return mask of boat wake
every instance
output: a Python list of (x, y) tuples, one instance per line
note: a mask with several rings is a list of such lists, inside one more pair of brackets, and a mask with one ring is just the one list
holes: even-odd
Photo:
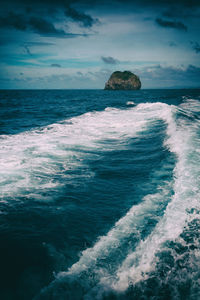
[[(121, 218), (105, 236), (101, 236), (92, 248), (88, 248), (81, 253), (80, 259), (65, 272), (58, 273), (54, 281), (38, 295), (35, 299), (110, 299), (134, 299), (139, 299), (142, 292), (144, 299), (152, 299), (148, 294), (149, 279), (155, 279), (155, 272), (159, 273), (155, 286), (155, 290), (176, 282), (178, 288), (172, 288), (174, 294), (169, 297), (173, 299), (178, 299), (178, 292), (182, 283), (186, 284), (185, 273), (191, 271), (189, 279), (198, 277), (196, 265), (199, 260), (199, 240), (198, 236), (200, 205), (199, 201), (200, 195), (199, 185), (200, 171), (199, 167), (200, 159), (199, 135), (200, 121), (196, 115), (200, 108), (200, 102), (191, 99), (186, 101), (178, 107), (160, 103), (146, 103), (124, 111), (108, 109), (102, 113), (90, 114), (89, 118), (93, 119), (93, 124), (99, 124), (91, 129), (91, 122), (87, 128), (90, 134), (90, 150), (95, 141), (95, 148), (101, 139), (105, 141), (105, 133), (107, 138), (120, 140), (128, 137), (132, 137), (156, 122), (161, 121), (166, 124), (166, 135), (163, 147), (168, 149), (176, 157), (176, 163), (173, 172), (173, 180), (158, 180), (157, 193), (147, 194), (139, 204), (132, 206), (125, 216)], [(141, 234), (145, 227), (156, 218), (156, 223), (146, 236)], [(170, 159), (162, 165), (162, 172), (169, 172)], [(191, 296), (196, 297), (197, 286), (192, 286)], [(188, 232), (193, 228), (193, 237), (188, 241)], [(80, 120), (88, 124), (83, 115), (78, 122), (78, 129), (80, 126)], [(162, 276), (162, 268), (167, 268), (166, 276)], [(193, 255), (189, 255), (191, 249), (196, 249)], [(187, 263), (191, 267), (190, 271), (186, 267)], [(185, 269), (180, 269), (181, 262)], [(94, 129), (94, 136), (90, 131)], [(81, 143), (85, 142), (85, 136)], [(166, 259), (167, 252), (168, 262)], [(132, 129), (134, 123), (134, 131)]]

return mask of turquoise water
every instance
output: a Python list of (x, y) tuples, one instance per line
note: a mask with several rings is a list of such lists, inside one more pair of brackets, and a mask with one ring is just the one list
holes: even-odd
[(0, 221), (0, 259), (1, 263), (0, 300), (51, 299), (55, 300), (98, 299), (153, 299), (200, 299), (200, 247), (199, 243), (200, 213), (200, 91), (196, 90), (154, 90), (128, 91), (73, 90), (46, 90), (22, 91), (0, 91)]

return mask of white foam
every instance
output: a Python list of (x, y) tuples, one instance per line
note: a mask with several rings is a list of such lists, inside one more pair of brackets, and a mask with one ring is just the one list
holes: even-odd
[[(161, 118), (167, 123), (167, 137), (164, 144), (177, 158), (177, 163), (173, 172), (174, 178), (173, 189), (175, 194), (171, 197), (171, 201), (166, 200), (171, 189), (170, 183), (166, 183), (155, 195), (147, 195), (139, 205), (133, 206), (127, 214), (116, 223), (106, 236), (102, 236), (91, 249), (89, 248), (82, 252), (80, 259), (66, 272), (59, 273), (57, 279), (78, 275), (84, 271), (95, 274), (97, 282), (94, 287), (93, 283), (86, 293), (84, 299), (93, 299), (93, 293), (98, 294), (98, 299), (102, 299), (103, 289), (111, 289), (117, 291), (125, 291), (131, 282), (133, 284), (148, 277), (148, 273), (154, 269), (156, 258), (155, 254), (162, 249), (162, 245), (168, 240), (175, 240), (179, 237), (188, 221), (193, 217), (189, 212), (190, 209), (195, 208), (199, 210), (200, 206), (199, 199), (200, 198), (199, 183), (200, 176), (199, 169), (199, 164), (200, 160), (199, 153), (199, 140), (197, 135), (199, 128), (199, 122), (193, 123), (189, 120), (181, 118), (176, 121), (177, 108), (173, 106), (169, 106), (165, 104), (152, 104), (143, 104), (139, 105), (138, 114), (144, 109), (143, 117), (146, 121), (155, 118)], [(123, 250), (123, 240), (134, 234), (139, 237), (141, 226), (149, 214), (154, 217), (161, 201), (169, 201), (163, 216), (157, 224), (151, 234), (143, 240), (141, 240), (135, 249), (129, 249), (129, 253), (118, 268), (119, 262), (116, 256), (116, 270), (109, 271), (109, 264), (99, 264), (100, 260), (104, 261), (107, 257), (112, 256), (116, 248)], [(194, 106), (194, 102), (187, 101), (187, 110), (190, 106), (189, 102)], [(200, 105), (196, 101), (195, 106)], [(180, 109), (185, 109), (185, 107), (180, 107)]]
[[(132, 235), (140, 235), (141, 228), (144, 226), (145, 220), (148, 216), (154, 217), (161, 208), (162, 204), (169, 200), (169, 194), (171, 190), (171, 182), (163, 182), (163, 185), (158, 187), (157, 193), (146, 195), (141, 203), (132, 207), (124, 217), (120, 219), (108, 233), (106, 236), (102, 236), (92, 248), (89, 248), (82, 252), (80, 260), (76, 263), (66, 272), (59, 273), (57, 278), (78, 274), (91, 268), (92, 268), (93, 272), (101, 274), (101, 281), (110, 281), (107, 279), (112, 276), (105, 268), (109, 266), (97, 266), (100, 260), (112, 255), (116, 248), (122, 247), (125, 238), (126, 239)], [(138, 105), (136, 110), (132, 110), (137, 117), (146, 120), (151, 121), (162, 118), (170, 118), (171, 110), (168, 105), (160, 103), (147, 103)], [(103, 275), (106, 275), (106, 280), (104, 280)]]
[[(141, 238), (140, 233), (144, 227), (146, 221), (150, 218), (157, 218), (154, 216), (158, 216), (165, 202), (169, 201), (169, 193), (171, 189), (171, 183), (165, 181), (165, 185), (158, 187), (157, 193), (148, 195), (144, 197), (141, 203), (132, 207), (125, 216), (120, 219), (108, 233), (106, 236), (101, 236), (96, 243), (93, 248), (88, 248), (82, 252), (81, 256), (79, 261), (73, 265), (67, 272), (60, 272), (57, 276), (58, 279), (67, 276), (79, 274), (84, 271), (88, 271), (89, 270), (95, 274), (96, 274), (100, 281), (108, 283), (113, 276), (112, 272), (114, 268), (116, 268), (119, 262), (116, 261), (111, 268), (110, 261), (107, 265), (105, 262), (106, 257), (112, 257), (115, 253), (116, 249), (123, 248), (123, 244), (127, 241), (124, 241), (129, 238), (133, 235), (139, 239)], [(99, 262), (102, 260), (104, 265)], [(112, 269), (110, 273), (109, 268)], [(99, 278), (99, 273), (101, 275)]]
[(132, 101), (127, 101), (126, 104), (127, 106), (131, 106), (136, 104)]
[(179, 106), (187, 112), (197, 112), (199, 113), (200, 106), (200, 102), (198, 100), (194, 99), (187, 98), (186, 100)]
[[(135, 251), (129, 254), (117, 272), (117, 280), (112, 283), (112, 288), (119, 291), (123, 291), (127, 289), (130, 283), (130, 282), (135, 283), (148, 277), (148, 273), (155, 267), (155, 253), (160, 250), (164, 242), (168, 240), (174, 240), (179, 237), (188, 221), (191, 219), (191, 215), (187, 212), (193, 208), (200, 209), (200, 202), (199, 204), (200, 192), (199, 182), (200, 176), (199, 164), (200, 160), (199, 151), (200, 142), (197, 136), (198, 132), (197, 129), (200, 129), (200, 122), (195, 123), (182, 119), (179, 120), (177, 125), (175, 122), (172, 115), (170, 118), (166, 119), (168, 124), (167, 135), (168, 133), (168, 138), (165, 143), (169, 150), (175, 153), (177, 157), (177, 163), (174, 172), (174, 176), (175, 180), (173, 190), (174, 188), (174, 195), (171, 201), (168, 205), (163, 217), (157, 225), (151, 235), (145, 240), (140, 243)], [(182, 107), (192, 108), (191, 110), (198, 106), (200, 112), (200, 103), (196, 101), (188, 101), (187, 104), (182, 105)]]
[(125, 146), (124, 142), (129, 138), (137, 136), (138, 132), (142, 131), (145, 127), (151, 112), (148, 115), (142, 105), (135, 109), (124, 110), (108, 108), (104, 111), (98, 112), (90, 112), (77, 117), (72, 118), (63, 122), (50, 125), (44, 128), (21, 133), (16, 135), (1, 136), (0, 151), (0, 177), (1, 199), (12, 198), (25, 195), (40, 195), (41, 191), (45, 191), (49, 189), (54, 189), (62, 184), (58, 177), (60, 176), (67, 179), (72, 179), (77, 176), (72, 170), (79, 170), (84, 164), (84, 172), (78, 175), (87, 177), (93, 175), (90, 169), (84, 163), (84, 158), (89, 157), (94, 157), (102, 151), (110, 151), (122, 148)]

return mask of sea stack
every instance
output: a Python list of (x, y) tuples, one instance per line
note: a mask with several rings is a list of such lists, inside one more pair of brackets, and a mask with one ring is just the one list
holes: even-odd
[(104, 90), (139, 90), (141, 87), (141, 82), (138, 76), (129, 71), (125, 71), (123, 72), (119, 71), (115, 71), (115, 73), (114, 71), (107, 82), (106, 82)]

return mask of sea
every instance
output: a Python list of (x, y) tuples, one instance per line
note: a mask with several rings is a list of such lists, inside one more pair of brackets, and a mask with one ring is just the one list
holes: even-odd
[(137, 91), (71, 90), (0, 90), (0, 300), (196, 300), (200, 299), (200, 89), (152, 90), (145, 89)]

